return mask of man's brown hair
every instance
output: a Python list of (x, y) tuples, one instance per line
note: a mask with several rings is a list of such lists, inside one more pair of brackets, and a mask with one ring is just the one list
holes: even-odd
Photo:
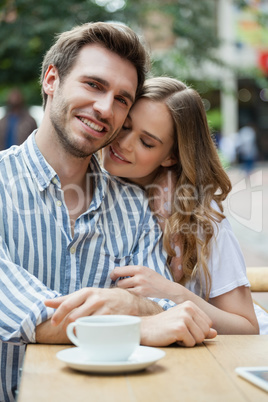
[[(56, 36), (56, 42), (47, 52), (43, 60), (41, 76), (41, 85), (49, 65), (53, 65), (57, 68), (60, 80), (63, 80), (72, 68), (82, 47), (89, 44), (97, 44), (113, 52), (132, 63), (136, 69), (138, 78), (137, 95), (138, 95), (142, 87), (149, 68), (149, 57), (145, 48), (137, 34), (131, 29), (123, 24), (115, 23), (96, 22), (94, 23), (88, 23), (75, 27), (69, 31), (64, 32)], [(45, 107), (47, 99), (47, 95), (42, 88), (43, 106)]]

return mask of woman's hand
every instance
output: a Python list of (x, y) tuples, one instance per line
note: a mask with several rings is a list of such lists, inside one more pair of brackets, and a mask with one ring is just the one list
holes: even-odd
[(123, 267), (119, 267), (114, 269), (110, 275), (112, 280), (117, 282), (116, 284), (119, 288), (126, 289), (130, 292), (139, 295), (146, 297), (165, 298), (171, 299), (172, 292), (174, 283), (161, 275), (157, 273), (152, 269), (142, 266), (127, 266)]

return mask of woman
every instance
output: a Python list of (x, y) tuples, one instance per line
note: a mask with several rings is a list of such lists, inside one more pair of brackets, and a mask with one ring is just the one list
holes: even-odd
[[(103, 166), (110, 173), (124, 178), (144, 188), (148, 195), (151, 206), (157, 217), (164, 233), (164, 245), (170, 259), (170, 269), (175, 282), (167, 280), (149, 268), (131, 266), (115, 269), (111, 276), (118, 286), (138, 294), (149, 297), (168, 298), (179, 304), (187, 300), (193, 301), (212, 319), (213, 327), (221, 334), (255, 334), (260, 332), (252, 301), (244, 261), (237, 241), (226, 218), (223, 214), (222, 202), (231, 190), (231, 182), (222, 167), (210, 133), (202, 100), (198, 93), (181, 82), (171, 78), (159, 77), (147, 80), (142, 94), (131, 110), (123, 128), (114, 142), (102, 151)], [(257, 314), (266, 314), (256, 306)]]

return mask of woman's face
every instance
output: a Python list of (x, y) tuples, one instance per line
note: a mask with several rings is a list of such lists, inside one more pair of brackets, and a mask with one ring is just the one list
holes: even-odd
[(102, 150), (102, 159), (104, 168), (113, 175), (129, 179), (133, 182), (140, 185), (145, 186), (151, 183), (159, 166), (163, 166), (167, 167), (175, 164), (175, 160), (172, 156), (173, 138), (173, 123), (168, 110), (165, 104), (161, 102), (157, 102), (144, 98), (140, 98), (135, 104), (131, 110), (127, 119), (119, 134), (111, 144)]

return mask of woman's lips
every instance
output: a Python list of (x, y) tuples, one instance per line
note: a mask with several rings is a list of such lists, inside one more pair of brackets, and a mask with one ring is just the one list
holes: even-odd
[(121, 153), (116, 150), (111, 146), (110, 147), (110, 155), (111, 159), (112, 159), (117, 162), (120, 163), (130, 164), (131, 162), (128, 161)]

